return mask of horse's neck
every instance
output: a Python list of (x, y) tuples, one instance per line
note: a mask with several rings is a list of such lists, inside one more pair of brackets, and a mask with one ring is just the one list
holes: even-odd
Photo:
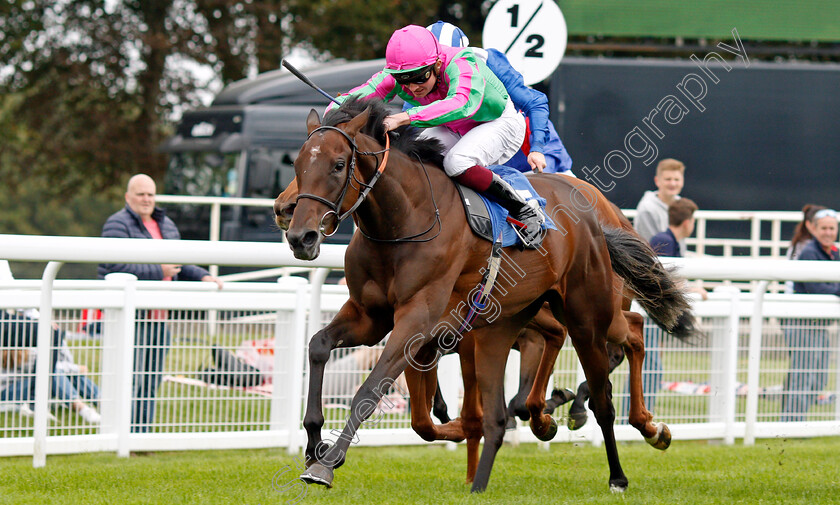
[[(393, 239), (417, 233), (426, 228), (435, 216), (435, 207), (429, 182), (422, 166), (400, 153), (395, 153), (390, 156), (389, 161), (381, 177), (363, 205), (358, 210), (359, 225), (366, 234), (380, 239)], [(434, 167), (426, 167), (429, 177), (433, 176)], [(369, 181), (372, 176), (372, 171), (364, 177)]]

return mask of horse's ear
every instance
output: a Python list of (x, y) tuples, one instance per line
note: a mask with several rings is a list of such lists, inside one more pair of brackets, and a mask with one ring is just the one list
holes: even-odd
[(367, 124), (371, 110), (371, 107), (367, 107), (363, 112), (359, 114), (350, 121), (347, 124), (344, 129), (347, 134), (352, 138), (355, 138), (356, 134), (360, 131), (363, 126)]
[(315, 109), (311, 109), (311, 110), (307, 118), (307, 133), (311, 135), (312, 131), (321, 126), (320, 117), (318, 113)]

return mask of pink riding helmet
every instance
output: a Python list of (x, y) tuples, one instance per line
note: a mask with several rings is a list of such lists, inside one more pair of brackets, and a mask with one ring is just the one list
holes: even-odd
[(421, 26), (409, 25), (394, 32), (389, 41), (386, 48), (386, 66), (385, 71), (389, 73), (399, 73), (418, 69), (432, 64), (437, 61), (439, 53), (438, 41), (432, 33)]

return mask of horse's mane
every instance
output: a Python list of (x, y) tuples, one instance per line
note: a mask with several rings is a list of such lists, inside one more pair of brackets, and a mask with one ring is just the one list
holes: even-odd
[[(357, 96), (352, 96), (341, 104), (341, 106), (328, 112), (324, 119), (324, 126), (335, 126), (347, 122), (370, 107), (370, 113), (368, 121), (361, 131), (384, 145), (385, 141), (385, 132), (382, 122), (384, 118), (393, 113), (381, 99), (360, 100)], [(430, 163), (439, 167), (443, 166), (442, 144), (437, 140), (432, 138), (418, 139), (419, 129), (411, 126), (403, 126), (396, 129), (391, 136), (391, 148), (399, 150), (413, 158), (417, 158), (426, 163)]]

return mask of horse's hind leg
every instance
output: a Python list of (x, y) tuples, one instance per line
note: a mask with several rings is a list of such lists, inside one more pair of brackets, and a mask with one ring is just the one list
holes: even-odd
[(518, 348), (520, 355), (520, 378), (518, 391), (508, 404), (507, 415), (509, 421), (515, 424), (514, 415), (523, 420), (528, 420), (531, 416), (526, 402), (530, 392), (533, 388), (534, 382), (545, 344), (543, 336), (535, 329), (525, 328), (518, 335), (514, 348)]
[(432, 404), (432, 413), (444, 424), (452, 421), (448, 414), (448, 407), (443, 397), (438, 380), (437, 382)]
[[(628, 482), (620, 464), (613, 427), (615, 416), (615, 411), (611, 401), (611, 385), (608, 375), (608, 360), (605, 343), (592, 345), (599, 340), (589, 337), (582, 341), (587, 342), (587, 347), (575, 346), (591, 392), (590, 403), (597, 421), (602, 430), (610, 471), (610, 477), (609, 481), (611, 492), (622, 492), (627, 488)], [(576, 335), (570, 326), (570, 333), (573, 337), (573, 342), (578, 343), (574, 339)]]
[[(569, 410), (567, 425), (570, 430), (577, 430), (584, 426), (587, 420), (587, 416), (585, 402), (590, 398), (590, 391), (587, 381), (583, 381), (579, 386), (573, 402)], [(624, 347), (607, 341), (607, 350), (609, 358), (609, 374), (623, 362), (625, 355)]]
[(629, 423), (638, 429), (648, 443), (656, 449), (664, 450), (669, 447), (671, 440), (670, 429), (663, 423), (653, 424), (652, 419), (652, 414), (645, 408), (642, 383), (642, 369), (645, 353), (643, 335), (643, 318), (639, 313), (624, 311), (623, 314), (629, 326), (629, 331), (625, 349), (630, 367), (630, 398)]
[[(610, 470), (609, 486), (612, 492), (622, 492), (627, 489), (628, 481), (620, 465), (614, 430), (615, 411), (612, 402), (612, 386), (609, 380), (609, 360), (606, 343), (608, 338), (616, 342), (622, 342), (628, 332), (627, 323), (621, 311), (620, 304), (615, 304), (610, 312), (605, 310), (609, 302), (593, 305), (592, 301), (598, 293), (587, 295), (583, 292), (579, 292), (580, 297), (567, 301), (565, 313), (568, 330), (583, 368), (590, 391), (590, 405), (602, 432)], [(578, 307), (589, 307), (589, 311), (577, 310)], [(621, 339), (609, 338), (621, 334)], [(609, 321), (608, 325), (601, 324), (605, 320)], [(584, 319), (580, 318), (584, 314), (589, 315)]]
[(526, 402), (531, 417), (531, 430), (538, 439), (545, 441), (553, 439), (557, 432), (557, 422), (548, 414), (544, 413), (546, 405), (545, 394), (557, 357), (565, 339), (566, 329), (556, 321), (549, 310), (541, 310), (536, 319), (541, 329), (545, 344), (534, 382)]

